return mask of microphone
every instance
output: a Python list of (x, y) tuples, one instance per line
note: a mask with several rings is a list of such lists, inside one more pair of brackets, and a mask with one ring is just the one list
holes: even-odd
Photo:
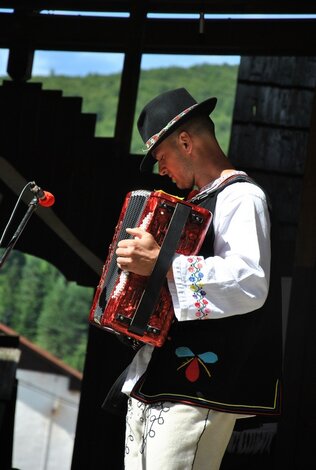
[(38, 187), (34, 181), (30, 183), (32, 184), (31, 190), (35, 195), (37, 198), (39, 204), (44, 207), (49, 207), (53, 205), (55, 201), (55, 198), (53, 194), (47, 191), (42, 190), (39, 186)]

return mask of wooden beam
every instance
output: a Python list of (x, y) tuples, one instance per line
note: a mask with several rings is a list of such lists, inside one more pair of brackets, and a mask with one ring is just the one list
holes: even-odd
[[(316, 47), (314, 39), (316, 27), (316, 19), (284, 20), (205, 20), (204, 33), (199, 33), (199, 20), (151, 19), (146, 19), (142, 49), (143, 53), (197, 54), (208, 55), (259, 55), (276, 56), (280, 55), (297, 56), (307, 56), (316, 55)], [(131, 34), (133, 27), (133, 22), (128, 18), (111, 18), (58, 15), (18, 15), (6, 13), (0, 13), (0, 48), (9, 48), (18, 43), (26, 43), (34, 49), (109, 52), (125, 52), (130, 49)]]
[(130, 32), (131, 35), (127, 45), (129, 46), (125, 55), (121, 83), (115, 131), (115, 139), (119, 144), (119, 153), (121, 157), (129, 156), (131, 142), (138, 89), (143, 42), (145, 18), (145, 9), (142, 2), (139, 2), (132, 12), (132, 26)]
[[(316, 13), (316, 3), (309, 0), (286, 0), (256, 0), (255, 2), (252, 0), (194, 0), (146, 0), (146, 10), (150, 12), (181, 13), (198, 13), (202, 11), (206, 13), (239, 13), (243, 14), (250, 13), (291, 13), (295, 14), (302, 13)], [(13, 8), (45, 10), (95, 11), (96, 12), (104, 11), (129, 12), (133, 7), (133, 0), (88, 0), (49, 0), (0, 0), (0, 8)]]

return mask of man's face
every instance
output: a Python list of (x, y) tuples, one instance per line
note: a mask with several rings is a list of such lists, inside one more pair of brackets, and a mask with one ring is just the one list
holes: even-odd
[(157, 161), (159, 174), (163, 176), (169, 176), (179, 189), (189, 189), (193, 187), (194, 183), (194, 176), (190, 157), (184, 147), (178, 134), (174, 133), (168, 137), (160, 144), (157, 147), (153, 152), (153, 156)]

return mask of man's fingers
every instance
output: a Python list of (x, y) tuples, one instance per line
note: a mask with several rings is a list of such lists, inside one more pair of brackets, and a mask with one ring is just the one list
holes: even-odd
[(133, 235), (140, 238), (147, 232), (145, 230), (139, 227), (135, 227), (137, 228), (126, 228), (126, 232), (131, 235)]

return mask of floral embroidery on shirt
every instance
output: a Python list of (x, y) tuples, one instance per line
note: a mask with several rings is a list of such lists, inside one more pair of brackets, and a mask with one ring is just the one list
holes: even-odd
[(201, 282), (204, 276), (201, 270), (203, 266), (201, 262), (202, 258), (200, 257), (189, 257), (188, 261), (190, 264), (188, 268), (189, 276), (189, 280), (191, 283), (190, 289), (193, 291), (193, 296), (195, 300), (194, 304), (197, 310), (195, 314), (198, 319), (203, 319), (208, 317), (208, 315), (211, 311), (208, 306), (209, 302), (205, 297), (206, 293), (203, 289), (203, 283)]

